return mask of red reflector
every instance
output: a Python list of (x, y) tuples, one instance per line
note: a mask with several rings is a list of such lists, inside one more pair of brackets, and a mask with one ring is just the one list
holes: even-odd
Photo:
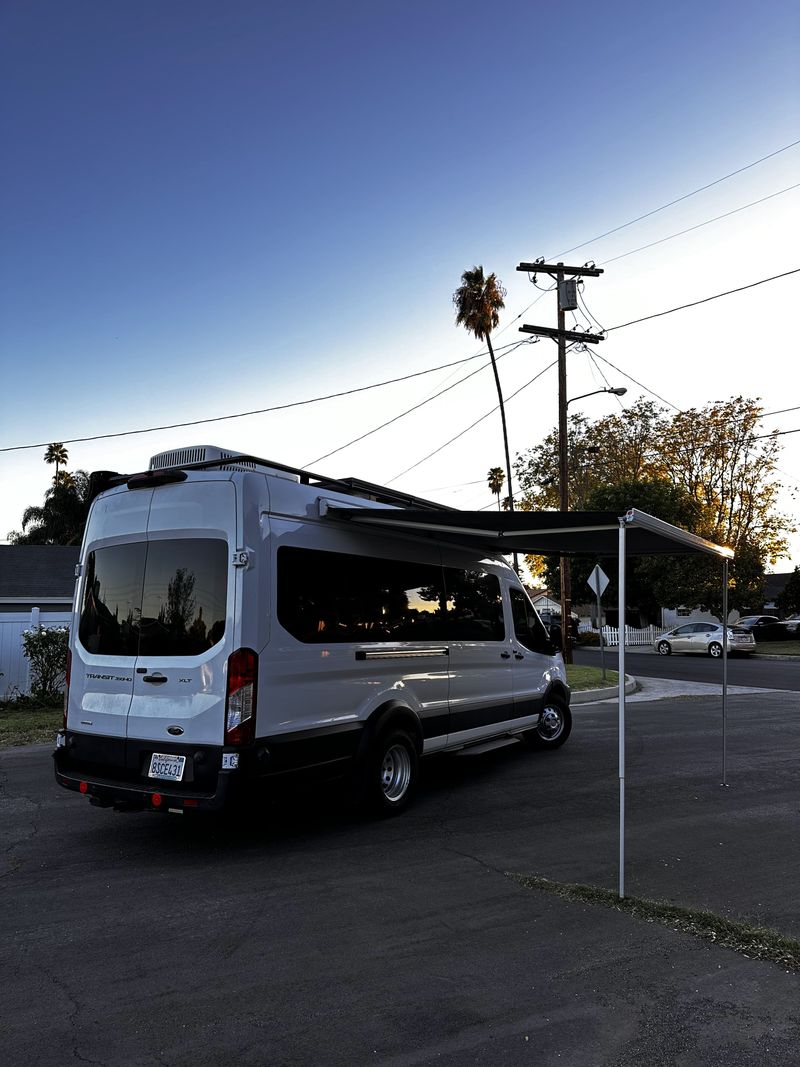
[(184, 799), (184, 807), (198, 807), (198, 799)]
[(160, 807), (162, 803), (162, 795), (158, 793), (154, 793), (152, 796), (152, 803), (154, 807)]
[(79, 785), (79, 791), (84, 795), (88, 790), (88, 783), (82, 780)]

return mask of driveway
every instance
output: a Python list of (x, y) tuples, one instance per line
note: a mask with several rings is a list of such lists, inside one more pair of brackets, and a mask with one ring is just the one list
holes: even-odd
[[(329, 794), (276, 805), (260, 831), (154, 815), (125, 816), (99, 810), (55, 787), (45, 746), (2, 752), (0, 907), (4, 1061), (48, 1067), (71, 1061), (113, 1065), (282, 1064), (608, 1065), (752, 1065), (796, 1063), (800, 1037), (800, 978), (780, 968), (619, 913), (523, 889), (506, 871), (613, 887), (617, 884), (617, 749), (615, 705), (576, 708), (573, 736), (557, 753), (535, 753), (518, 746), (477, 757), (428, 761), (419, 803), (395, 821), (363, 822), (340, 811)], [(795, 695), (732, 696), (729, 709), (729, 789), (719, 786), (720, 701), (711, 697), (636, 703), (628, 714), (628, 895), (668, 900), (762, 923), (800, 939), (796, 764), (800, 727)]]

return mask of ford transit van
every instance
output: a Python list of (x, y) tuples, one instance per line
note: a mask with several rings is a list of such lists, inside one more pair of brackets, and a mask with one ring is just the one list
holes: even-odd
[(155, 456), (148, 471), (133, 475), (94, 474), (95, 489), (77, 570), (64, 722), (54, 755), (56, 780), (98, 805), (123, 810), (202, 811), (249, 799), (288, 777), (346, 779), (367, 806), (384, 815), (401, 811), (413, 797), (420, 758), (434, 752), (485, 749), (523, 739), (541, 748), (558, 748), (570, 734), (569, 692), (563, 663), (515, 573), (502, 556), (484, 554), (446, 537), (362, 527), (336, 517), (343, 509), (442, 508), (438, 505), (352, 479), (344, 482), (204, 445)]

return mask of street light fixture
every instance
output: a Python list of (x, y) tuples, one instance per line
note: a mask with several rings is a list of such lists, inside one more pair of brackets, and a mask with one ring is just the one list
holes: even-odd
[(567, 400), (567, 406), (574, 401), (602, 393), (608, 393), (617, 396), (624, 396), (627, 392), (627, 387), (607, 387), (574, 397)]

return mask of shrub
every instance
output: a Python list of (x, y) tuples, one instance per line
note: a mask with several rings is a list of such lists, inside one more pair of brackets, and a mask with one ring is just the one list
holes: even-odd
[(65, 682), (69, 631), (68, 627), (57, 627), (47, 628), (41, 627), (37, 629), (24, 631), (22, 636), (24, 656), (30, 661), (31, 681), (31, 692), (33, 696), (43, 700), (53, 700), (63, 690)]

